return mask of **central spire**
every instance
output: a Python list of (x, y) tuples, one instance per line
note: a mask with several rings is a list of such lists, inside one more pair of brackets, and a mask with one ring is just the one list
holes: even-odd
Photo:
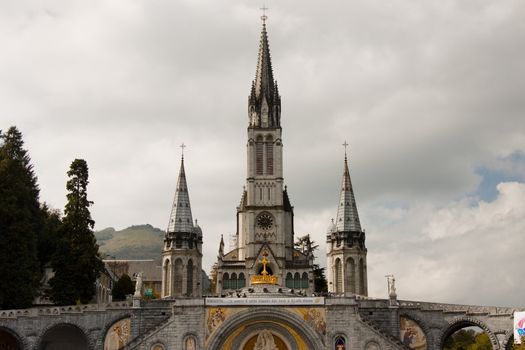
[(280, 96), (278, 90), (277, 83), (274, 79), (267, 33), (266, 26), (267, 15), (263, 15), (261, 20), (263, 20), (255, 79), (252, 83), (251, 93), (249, 99), (249, 111), (250, 127), (269, 128), (275, 128), (280, 127), (280, 115), (281, 105)]

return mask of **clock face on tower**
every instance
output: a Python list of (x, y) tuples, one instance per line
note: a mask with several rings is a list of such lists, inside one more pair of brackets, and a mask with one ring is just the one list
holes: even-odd
[(265, 231), (270, 229), (273, 225), (273, 218), (270, 214), (266, 213), (262, 213), (257, 217), (256, 221), (258, 228), (259, 228)]

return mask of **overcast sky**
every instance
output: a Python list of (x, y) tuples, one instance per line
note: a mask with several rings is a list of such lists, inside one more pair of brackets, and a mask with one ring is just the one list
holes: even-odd
[[(297, 236), (310, 233), (321, 246), (319, 263), (325, 264), (324, 236), (331, 219), (336, 213), (343, 166), (343, 141), (349, 141), (350, 169), (363, 228), (367, 231), (369, 294), (375, 297), (387, 297), (385, 274), (395, 274), (399, 298), (440, 302), (524, 306), (525, 274), (522, 256), (525, 246), (525, 7), (523, 0), (509, 1), (418, 1), (408, 0), (314, 1), (268, 0), (268, 30), (274, 70), (281, 91), (285, 181), (295, 210)], [(216, 256), (221, 233), (226, 237), (235, 231), (235, 212), (245, 179), (245, 154), (248, 94), (255, 72), (260, 30), (260, 0), (174, 0), (10, 1), (0, 1), (0, 130), (15, 124), (23, 133), (41, 188), (41, 200), (61, 210), (65, 203), (66, 170), (75, 158), (85, 158), (90, 168), (89, 192), (96, 229), (147, 223), (166, 229), (180, 163), (180, 143), (186, 143), (186, 170), (194, 219), (198, 219), (205, 235), (203, 267), (208, 271)]]

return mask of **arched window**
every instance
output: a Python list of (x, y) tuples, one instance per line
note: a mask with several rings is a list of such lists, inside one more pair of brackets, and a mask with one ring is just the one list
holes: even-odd
[(346, 350), (346, 342), (344, 337), (342, 336), (338, 336), (335, 338), (334, 345), (334, 350)]
[(342, 293), (343, 291), (342, 266), (341, 261), (341, 260), (337, 257), (335, 264), (335, 293)]
[(356, 274), (355, 263), (354, 259), (351, 257), (347, 259), (346, 264), (346, 276), (348, 280), (347, 281), (346, 285), (349, 289), (350, 292), (355, 293), (356, 293)]
[(223, 289), (230, 289), (230, 282), (229, 275), (228, 273), (224, 273), (223, 276)]
[(365, 278), (364, 273), (365, 275), (364, 268), (364, 264), (363, 259), (360, 259), (359, 262), (359, 293), (362, 295), (366, 294), (365, 293)]
[(255, 167), (256, 165), (256, 175), (263, 175), (263, 145), (264, 147), (262, 136), (258, 136), (256, 142), (255, 148), (256, 162)]
[(192, 260), (189, 260), (187, 266), (187, 290), (186, 294), (189, 296), (193, 295), (193, 287), (194, 277), (193, 279), (194, 268)]
[(301, 287), (303, 289), (307, 289), (308, 287), (308, 275), (305, 271), (302, 275), (301, 284), (302, 284)]
[(244, 288), (246, 286), (246, 282), (244, 273), (241, 272), (239, 275), (237, 286), (239, 288)]
[(174, 265), (174, 295), (179, 296), (182, 294), (183, 290), (183, 264), (181, 259), (177, 259)]
[(286, 283), (286, 287), (292, 289), (294, 288), (293, 277), (291, 273), (287, 273), (285, 283)]
[(239, 288), (237, 286), (237, 277), (236, 273), (232, 273), (230, 279), (230, 287), (231, 289), (235, 289)]
[(164, 296), (170, 296), (171, 294), (171, 267), (170, 260), (166, 259), (164, 266)]
[(266, 141), (266, 174), (269, 175), (273, 175), (274, 169), (273, 143), (273, 140), (271, 136), (267, 136)]
[(294, 275), (294, 289), (300, 289), (301, 287), (301, 277), (299, 273), (297, 271)]

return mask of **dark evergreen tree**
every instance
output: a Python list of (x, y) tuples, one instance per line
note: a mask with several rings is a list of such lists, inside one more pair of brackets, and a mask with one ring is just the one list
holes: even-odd
[(89, 303), (95, 294), (95, 282), (104, 266), (98, 252), (98, 246), (93, 232), (94, 222), (91, 217), (89, 208), (93, 203), (87, 199), (88, 169), (86, 161), (81, 159), (75, 159), (72, 163), (68, 172), (69, 179), (66, 186), (68, 192), (64, 215), (60, 229), (60, 238), (58, 242), (56, 251), (51, 262), (55, 275), (50, 281), (50, 297), (55, 303), (63, 305), (78, 303)]
[(59, 237), (59, 231), (61, 224), (60, 212), (55, 209), (51, 209), (45, 202), (41, 207), (41, 211), (43, 223), (42, 229), (38, 238), (38, 258), (42, 271), (50, 262), (51, 258), (56, 251)]
[(325, 274), (325, 267), (321, 267), (317, 264), (313, 264), (314, 285), (314, 292), (317, 293), (325, 293), (328, 291), (328, 287), (327, 280)]
[(132, 295), (135, 290), (135, 286), (129, 275), (123, 274), (114, 285), (112, 289), (112, 296), (115, 301), (121, 300), (125, 300), (127, 295)]
[(42, 225), (41, 215), (39, 205), (39, 190), (36, 177), (33, 170), (28, 153), (25, 149), (21, 134), (16, 127), (12, 127), (5, 133), (0, 133), (0, 273), (3, 283), (0, 289), (0, 308), (4, 309), (13, 308), (23, 308), (31, 306), (33, 299), (36, 294), (40, 279), (39, 266), (37, 258), (37, 237)]

